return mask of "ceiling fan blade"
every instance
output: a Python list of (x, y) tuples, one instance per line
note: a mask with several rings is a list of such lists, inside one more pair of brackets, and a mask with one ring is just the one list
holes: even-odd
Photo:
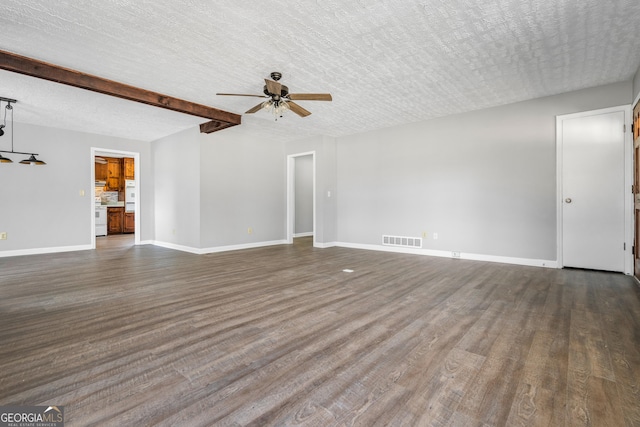
[(216, 95), (227, 96), (239, 96), (254, 97), (267, 98), (267, 96), (263, 95), (246, 94), (242, 94), (224, 93), (216, 93)]
[(290, 110), (302, 117), (306, 117), (312, 113), (292, 101), (290, 101), (286, 103), (288, 104)]
[(282, 85), (278, 82), (272, 80), (266, 79), (265, 80), (265, 84), (266, 82), (267, 89), (271, 94), (280, 95), (281, 93), (281, 89)]
[(246, 111), (245, 114), (249, 114), (254, 113), (262, 109), (264, 103), (260, 102), (262, 103), (260, 103), (252, 108)]
[(296, 94), (288, 94), (288, 98), (292, 100), (304, 100), (325, 101), (332, 101), (332, 97), (331, 94), (325, 93), (300, 93)]

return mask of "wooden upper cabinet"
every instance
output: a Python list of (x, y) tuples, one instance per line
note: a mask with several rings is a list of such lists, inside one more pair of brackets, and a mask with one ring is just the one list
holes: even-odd
[(109, 178), (114, 177), (120, 177), (121, 165), (121, 159), (117, 158), (108, 158), (107, 161), (108, 176)]
[(98, 181), (106, 181), (107, 179), (107, 164), (105, 163), (95, 163), (95, 180)]
[(114, 191), (121, 191), (121, 174), (122, 164), (121, 159), (117, 158), (107, 158), (107, 190)]
[(125, 158), (123, 159), (124, 163), (124, 167), (123, 165), (124, 173), (124, 179), (129, 180), (134, 180), (135, 178), (134, 158)]

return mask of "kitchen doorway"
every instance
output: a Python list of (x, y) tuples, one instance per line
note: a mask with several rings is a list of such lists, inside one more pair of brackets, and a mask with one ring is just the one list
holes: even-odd
[[(119, 247), (125, 244), (134, 245), (139, 245), (141, 241), (140, 237), (141, 223), (139, 190), (140, 186), (140, 153), (126, 151), (92, 147), (90, 159), (91, 163), (91, 245), (94, 250), (110, 246), (101, 241), (97, 246), (97, 239), (109, 239), (115, 241), (116, 236)], [(122, 233), (126, 229), (134, 232), (129, 234), (112, 234), (117, 231), (116, 224), (121, 227)], [(105, 172), (100, 168), (104, 166)]]
[(558, 247), (558, 266), (632, 273), (631, 245), (632, 239), (631, 192), (624, 189), (631, 188), (631, 145), (626, 143), (630, 134), (630, 108), (623, 106), (557, 117)]

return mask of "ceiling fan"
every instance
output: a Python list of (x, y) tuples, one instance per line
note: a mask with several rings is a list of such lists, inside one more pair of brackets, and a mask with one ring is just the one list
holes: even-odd
[(270, 76), (272, 80), (265, 79), (265, 85), (263, 89), (264, 95), (244, 94), (218, 93), (215, 95), (230, 96), (244, 96), (266, 98), (267, 100), (246, 111), (246, 114), (251, 114), (263, 109), (272, 112), (277, 120), (286, 110), (290, 110), (302, 117), (308, 116), (312, 113), (293, 101), (305, 100), (320, 101), (332, 101), (332, 96), (327, 93), (289, 93), (288, 87), (278, 82), (283, 75), (279, 72), (272, 72)]

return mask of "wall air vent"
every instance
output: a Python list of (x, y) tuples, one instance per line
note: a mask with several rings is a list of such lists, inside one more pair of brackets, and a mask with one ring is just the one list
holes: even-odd
[(382, 235), (382, 244), (387, 246), (391, 246), (413, 248), (422, 248), (422, 239), (419, 237), (410, 237), (398, 236)]

